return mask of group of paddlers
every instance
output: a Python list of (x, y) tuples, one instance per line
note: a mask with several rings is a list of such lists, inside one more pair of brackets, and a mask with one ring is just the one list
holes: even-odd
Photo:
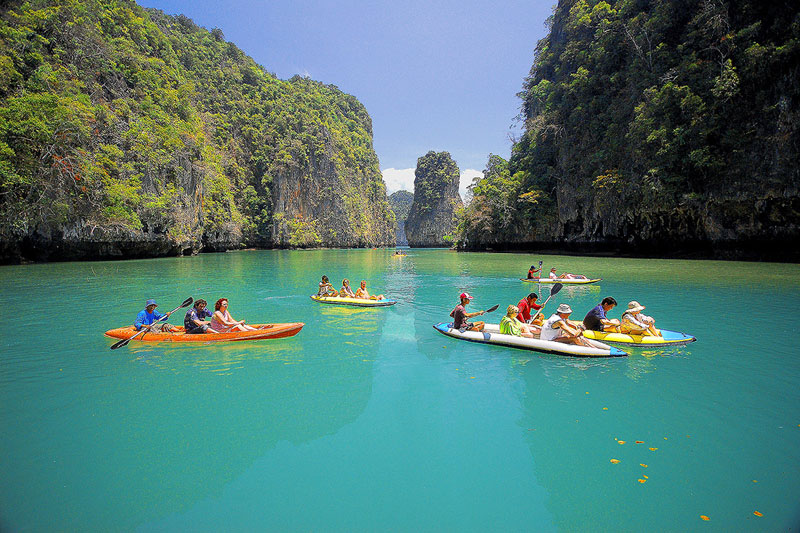
[(384, 294), (374, 295), (370, 295), (367, 289), (365, 280), (360, 280), (360, 286), (355, 292), (351, 289), (349, 280), (346, 278), (342, 280), (342, 287), (338, 292), (330, 282), (328, 277), (323, 275), (319, 285), (317, 296), (324, 297), (333, 297), (352, 298), (378, 300), (384, 300)]
[[(549, 318), (540, 313), (543, 306), (537, 304), (538, 297), (537, 293), (530, 293), (515, 305), (508, 305), (506, 315), (500, 320), (499, 333), (504, 334), (559, 342), (598, 347), (597, 343), (583, 336), (583, 331), (588, 330), (624, 333), (634, 335), (647, 335), (660, 336), (660, 332), (655, 328), (655, 319), (640, 313), (646, 308), (635, 301), (629, 302), (620, 319), (609, 319), (606, 313), (618, 305), (614, 297), (606, 297), (596, 306), (589, 311), (581, 322), (568, 319), (573, 311), (568, 304), (562, 302)], [(465, 292), (460, 295), (460, 302), (450, 314), (453, 319), (453, 329), (483, 331), (485, 323), (480, 321), (468, 322), (467, 319), (485, 314), (486, 311), (467, 312), (465, 307), (474, 298)], [(536, 312), (531, 316), (531, 309)]]
[[(589, 280), (586, 276), (578, 274), (574, 274), (566, 272), (561, 274), (557, 274), (557, 269), (554, 267), (550, 269), (549, 276), (548, 274), (549, 279), (584, 280)], [(541, 268), (538, 268), (532, 264), (527, 274), (527, 279), (539, 279), (541, 274)]]

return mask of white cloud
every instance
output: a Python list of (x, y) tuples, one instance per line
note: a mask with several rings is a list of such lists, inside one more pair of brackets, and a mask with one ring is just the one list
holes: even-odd
[[(382, 170), (383, 179), (386, 184), (387, 194), (388, 195), (400, 190), (414, 191), (413, 187), (415, 175), (415, 168), (400, 169), (390, 168)], [(475, 177), (483, 175), (482, 171), (471, 169), (466, 169), (461, 171), (460, 175), (459, 192), (463, 200), (466, 194), (467, 188), (472, 182)]]
[(415, 175), (415, 168), (400, 169), (390, 168), (382, 170), (383, 179), (386, 185), (387, 195), (389, 195), (400, 190), (405, 190), (413, 192), (413, 187)]

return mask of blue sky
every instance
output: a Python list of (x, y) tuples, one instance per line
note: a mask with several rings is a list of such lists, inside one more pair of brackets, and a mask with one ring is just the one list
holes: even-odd
[(462, 191), (484, 167), (490, 152), (509, 158), (511, 145), (510, 134), (518, 134), (519, 92), (533, 62), (533, 52), (538, 40), (546, 35), (544, 23), (556, 1), (546, 0), (501, 0), (497, 2), (468, 0), (359, 1), (217, 0), (137, 0), (141, 6), (158, 8), (169, 14), (184, 14), (205, 28), (221, 28), (227, 40), (234, 43), (261, 65), (284, 80), (298, 73), (335, 86), (361, 100), (373, 120), (374, 144), (389, 193), (404, 188), (411, 191), (416, 160), (430, 150), (450, 152), (462, 171)]

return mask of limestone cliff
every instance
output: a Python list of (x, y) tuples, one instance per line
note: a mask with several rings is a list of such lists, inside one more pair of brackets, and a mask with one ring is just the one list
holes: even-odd
[(587, 0), (560, 0), (549, 22), (550, 33), (537, 44), (535, 61), (524, 83), (522, 110), (526, 133), (515, 143), (506, 170), (498, 167), (473, 187), (473, 199), (466, 211), (459, 242), (464, 249), (534, 248), (641, 255), (800, 260), (800, 12), (797, 7), (781, 9), (756, 0), (684, 2), (657, 0), (642, 2)]
[(463, 205), (458, 191), (460, 176), (459, 168), (448, 152), (430, 152), (418, 159), (415, 175), (413, 201), (405, 227), (407, 239), (410, 247), (439, 247), (452, 245), (454, 241), (452, 234), (455, 227), (455, 211)]
[(395, 224), (373, 147), (371, 119), (360, 101), (332, 86), (298, 76), (282, 81), (254, 62), (217, 30), (207, 31), (181, 15), (175, 17), (122, 0), (33, 0), (5, 2), (0, 9), (0, 261), (90, 259), (179, 255), (246, 247), (348, 247), (394, 245)]

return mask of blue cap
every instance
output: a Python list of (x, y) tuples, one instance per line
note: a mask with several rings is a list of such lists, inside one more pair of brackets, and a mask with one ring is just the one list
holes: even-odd
[(146, 302), (146, 307), (152, 305), (158, 306), (155, 300), (153, 299), (148, 299)]

